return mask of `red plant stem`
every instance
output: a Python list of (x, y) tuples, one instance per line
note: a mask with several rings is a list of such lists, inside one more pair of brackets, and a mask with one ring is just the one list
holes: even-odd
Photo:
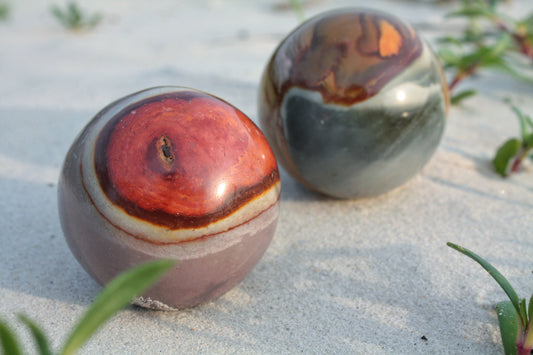
[(531, 349), (527, 349), (522, 347), (522, 345), (517, 344), (517, 355), (530, 355), (531, 353)]
[(465, 70), (460, 70), (453, 79), (448, 86), (450, 92), (452, 92), (455, 87), (464, 79), (473, 75), (477, 69), (479, 64), (475, 63), (474, 63)]
[(533, 46), (528, 42), (526, 37), (522, 35), (515, 33), (514, 32), (513, 37), (515, 41), (518, 45), (520, 49), (521, 53), (527, 56), (532, 60), (533, 60)]
[(521, 53), (533, 60), (533, 44), (528, 41), (527, 37), (523, 34), (512, 30), (500, 19), (495, 19), (495, 23), (498, 29), (511, 35), (515, 42), (518, 46)]
[(450, 92), (453, 91), (454, 87), (464, 78), (459, 74), (454, 77), (454, 78), (450, 83), (448, 86)]
[(524, 346), (525, 338), (525, 334), (520, 337), (521, 338), (519, 342), (518, 340), (516, 345), (517, 349), (517, 355), (530, 355), (532, 351), (532, 348), (530, 347), (526, 347)]
[(531, 148), (529, 148), (526, 146), (521, 149), (521, 151), (516, 156), (516, 157), (511, 168), (511, 172), (517, 172), (520, 170), (522, 162), (528, 157)]

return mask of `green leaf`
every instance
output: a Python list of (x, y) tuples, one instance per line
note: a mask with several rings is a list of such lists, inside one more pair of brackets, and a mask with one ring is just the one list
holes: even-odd
[(18, 317), (22, 322), (26, 324), (30, 330), (36, 343), (41, 355), (52, 355), (48, 341), (46, 337), (41, 330), (35, 323), (25, 316), (21, 314)]
[(527, 326), (528, 331), (525, 338), (524, 345), (525, 348), (533, 348), (533, 293), (532, 295), (529, 302), (529, 311), (528, 316), (529, 314), (528, 328)]
[(75, 2), (70, 2), (68, 5), (68, 10), (67, 14), (70, 21), (74, 28), (80, 25), (82, 20), (82, 15), (81, 11)]
[(488, 9), (483, 7), (470, 7), (451, 12), (445, 15), (449, 18), (456, 17), (458, 17), (477, 18), (477, 17), (492, 18), (494, 17), (494, 13)]
[(462, 91), (456, 94), (451, 97), (450, 101), (452, 105), (456, 105), (463, 101), (465, 99), (469, 97), (473, 96), (477, 94), (477, 91), (475, 90), (464, 90), (466, 91)]
[(469, 54), (465, 55), (461, 57), (457, 64), (460, 69), (466, 70), (474, 65), (483, 66), (487, 66), (494, 65), (496, 59), (500, 57), (507, 51), (510, 46), (512, 42), (512, 38), (509, 35), (505, 34), (501, 35), (497, 42), (491, 46), (482, 46), (477, 49), (473, 52)]
[(531, 119), (526, 115), (516, 106), (511, 104), (511, 108), (512, 110), (518, 118), (519, 119), (520, 127), (522, 138), (526, 138), (527, 130), (528, 132), (527, 125), (531, 123)]
[(5, 3), (0, 3), (0, 20), (4, 20), (8, 19), (10, 10), (9, 5)]
[(7, 324), (0, 320), (0, 341), (3, 350), (3, 354), (10, 355), (18, 355), (22, 354), (17, 340), (14, 334), (11, 330), (7, 325)]
[(61, 354), (72, 354), (86, 342), (99, 327), (117, 312), (131, 302), (134, 297), (140, 295), (167, 272), (171, 268), (175, 265), (175, 261), (163, 260), (157, 260), (133, 268), (121, 274), (111, 281), (99, 295), (95, 300), (90, 308), (86, 312), (67, 340)]
[(502, 145), (498, 149), (492, 163), (495, 171), (503, 177), (508, 176), (510, 168), (516, 157), (520, 151), (522, 146), (522, 142), (517, 138), (513, 138), (508, 140)]
[(458, 251), (474, 260), (488, 272), (500, 286), (504, 291), (507, 295), (515, 308), (516, 312), (520, 315), (520, 299), (513, 288), (505, 277), (494, 267), (488, 262), (473, 252), (467, 249), (452, 243), (448, 242), (447, 245), (452, 248)]
[(533, 320), (533, 294), (532, 294), (530, 299), (529, 300), (528, 314), (529, 322), (532, 322)]
[(520, 299), (519, 306), (519, 318), (522, 322), (523, 326), (524, 331), (525, 330), (527, 326), (527, 320), (528, 318), (526, 304), (526, 300), (524, 299)]
[(452, 44), (460, 47), (462, 42), (457, 38), (452, 36), (444, 36), (446, 37), (441, 37), (437, 39), (438, 43), (445, 44)]
[(445, 65), (449, 66), (453, 66), (457, 64), (459, 62), (460, 58), (456, 53), (449, 49), (440, 49), (438, 53), (439, 57), (441, 58)]
[(99, 13), (90, 16), (83, 12), (77, 4), (77, 3), (73, 1), (67, 4), (64, 10), (57, 6), (58, 5), (53, 5), (50, 9), (51, 12), (58, 20), (64, 27), (70, 30), (79, 30), (85, 28), (91, 28), (97, 25), (100, 21), (102, 17)]
[(510, 301), (504, 301), (497, 304), (496, 307), (500, 329), (501, 336), (505, 355), (517, 355), (517, 349), (516, 345), (518, 326), (518, 317), (515, 309), (513, 305)]

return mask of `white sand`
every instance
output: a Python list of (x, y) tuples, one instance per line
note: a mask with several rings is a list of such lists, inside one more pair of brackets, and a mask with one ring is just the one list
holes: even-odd
[[(498, 354), (502, 351), (494, 304), (506, 296), (482, 269), (444, 244), (451, 240), (477, 251), (500, 269), (523, 297), (533, 291), (533, 169), (505, 180), (492, 173), (489, 162), (498, 144), (518, 132), (517, 122), (508, 108), (499, 101), (502, 96), (512, 96), (526, 111), (533, 114), (533, 87), (486, 73), (468, 84), (479, 87), (483, 93), (450, 113), (446, 134), (433, 160), (407, 186), (379, 198), (357, 201), (334, 201), (308, 192), (283, 172), (282, 214), (275, 238), (264, 258), (243, 283), (216, 301), (187, 311), (166, 313), (129, 309), (119, 314), (84, 347), (83, 353), (129, 354), (214, 353), (248, 354), (301, 353), (305, 354), (356, 353), (457, 353)], [(273, 1), (145, 1), (137, 0), (81, 2), (86, 9), (103, 11), (104, 23), (88, 33), (68, 33), (48, 14), (49, 1), (12, 0), (12, 20), (0, 24), (0, 315), (23, 333), (13, 316), (21, 311), (41, 323), (58, 344), (100, 289), (74, 260), (62, 236), (56, 209), (56, 182), (63, 157), (77, 133), (96, 112), (117, 97), (151, 86), (169, 84), (190, 86), (222, 96), (256, 119), (256, 97), (260, 74), (275, 45), (298, 23), (293, 12), (273, 11)], [(445, 7), (411, 2), (376, 0), (370, 5), (397, 14), (413, 23), (428, 39), (454, 28), (453, 22), (441, 22)], [(332, 0), (319, 3), (305, 10), (308, 16), (325, 9), (368, 2)], [(522, 13), (532, 10), (530, 0), (513, 0), (508, 11)], [(24, 332), (23, 340), (31, 347), (28, 335)]]

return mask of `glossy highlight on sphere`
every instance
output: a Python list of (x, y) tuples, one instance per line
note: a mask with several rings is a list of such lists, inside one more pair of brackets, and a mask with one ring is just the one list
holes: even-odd
[(159, 309), (175, 309), (193, 306), (216, 298), (242, 280), (261, 258), (273, 235), (277, 221), (280, 186), (276, 161), (268, 143), (257, 127), (240, 111), (226, 102), (203, 92), (177, 87), (158, 87), (139, 92), (114, 102), (99, 113), (84, 129), (76, 139), (66, 157), (59, 183), (59, 208), (62, 226), (69, 246), (80, 263), (99, 283), (104, 284), (121, 271), (147, 260), (158, 258), (178, 259), (178, 265), (158, 284), (137, 300), (139, 305)]
[(449, 98), (444, 75), (438, 59), (428, 46), (408, 24), (391, 15), (375, 11), (349, 8), (323, 13), (303, 23), (284, 39), (271, 57), (263, 74), (259, 96), (259, 116), (262, 128), (280, 162), (294, 178), (311, 189), (337, 198), (353, 198), (374, 196), (388, 191), (403, 184), (418, 172), (428, 161), (438, 146), (444, 130)]

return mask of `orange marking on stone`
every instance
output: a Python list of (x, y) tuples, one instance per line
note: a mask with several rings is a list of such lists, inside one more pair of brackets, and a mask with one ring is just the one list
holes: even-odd
[(402, 38), (400, 34), (391, 24), (386, 21), (382, 20), (380, 23), (380, 27), (381, 35), (379, 41), (379, 52), (382, 57), (388, 57), (398, 55), (400, 49), (402, 45)]

